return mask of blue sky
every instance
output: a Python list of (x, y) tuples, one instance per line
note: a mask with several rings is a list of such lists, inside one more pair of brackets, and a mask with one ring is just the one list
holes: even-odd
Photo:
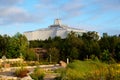
[(71, 27), (88, 30), (92, 31), (96, 31), (100, 33), (101, 34), (105, 32), (106, 32), (110, 35), (113, 35), (120, 34), (120, 0), (0, 0), (0, 34), (7, 34), (11, 36), (18, 32), (22, 33), (26, 31), (30, 31), (43, 28), (47, 28), (49, 25), (53, 24), (54, 19), (59, 18), (62, 20), (62, 23)]

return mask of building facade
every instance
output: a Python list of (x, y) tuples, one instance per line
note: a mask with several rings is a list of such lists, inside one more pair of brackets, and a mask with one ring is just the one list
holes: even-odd
[(54, 24), (49, 26), (48, 28), (40, 29), (34, 31), (30, 31), (24, 32), (24, 35), (27, 37), (28, 41), (35, 40), (45, 40), (49, 38), (49, 37), (54, 38), (55, 36), (59, 36), (63, 39), (67, 37), (67, 36), (71, 31), (75, 32), (75, 34), (79, 35), (83, 35), (81, 34), (88, 32), (86, 30), (78, 29), (69, 27), (66, 25), (64, 25), (62, 24), (60, 19), (56, 19), (54, 22)]

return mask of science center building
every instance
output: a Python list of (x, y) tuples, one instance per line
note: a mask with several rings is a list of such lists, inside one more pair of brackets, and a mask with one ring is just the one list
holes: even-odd
[(63, 39), (67, 37), (67, 36), (71, 31), (75, 32), (76, 35), (80, 35), (81, 37), (82, 34), (88, 32), (86, 30), (78, 29), (69, 27), (66, 25), (64, 25), (62, 24), (60, 19), (56, 19), (54, 22), (54, 24), (49, 26), (48, 28), (40, 29), (34, 31), (30, 31), (24, 32), (24, 35), (27, 37), (28, 41), (35, 40), (45, 40), (49, 38), (49, 37), (54, 38), (55, 36), (59, 36)]

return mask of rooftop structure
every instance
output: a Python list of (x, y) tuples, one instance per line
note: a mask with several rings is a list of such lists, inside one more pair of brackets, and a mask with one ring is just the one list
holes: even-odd
[(54, 38), (55, 36), (59, 36), (63, 39), (67, 37), (68, 34), (72, 31), (76, 33), (78, 35), (83, 35), (81, 34), (88, 32), (85, 30), (79, 29), (68, 27), (67, 25), (63, 25), (60, 19), (56, 19), (54, 22), (54, 24), (49, 26), (48, 28), (40, 29), (34, 31), (30, 31), (24, 32), (24, 35), (27, 37), (28, 41), (35, 40), (45, 40), (49, 38), (49, 37)]

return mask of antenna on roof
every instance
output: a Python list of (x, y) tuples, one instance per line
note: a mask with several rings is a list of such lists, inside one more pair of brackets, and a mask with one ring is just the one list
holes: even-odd
[(56, 19), (54, 20), (54, 24), (57, 25), (61, 25), (61, 21), (59, 13), (59, 9), (58, 7), (57, 12)]
[(59, 10), (58, 8), (57, 10), (57, 18), (55, 19), (60, 19)]

